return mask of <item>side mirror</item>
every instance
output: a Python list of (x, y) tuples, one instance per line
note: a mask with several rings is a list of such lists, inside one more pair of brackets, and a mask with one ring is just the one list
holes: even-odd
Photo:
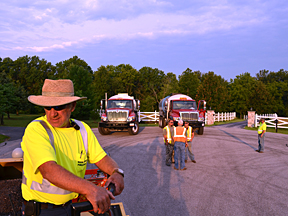
[(102, 111), (103, 104), (103, 101), (101, 99), (100, 103), (100, 107)]
[(166, 107), (168, 105), (168, 101), (166, 100), (164, 104)]
[(138, 109), (140, 109), (140, 100), (137, 100)]
[(203, 109), (206, 110), (206, 101), (204, 101), (204, 105)]

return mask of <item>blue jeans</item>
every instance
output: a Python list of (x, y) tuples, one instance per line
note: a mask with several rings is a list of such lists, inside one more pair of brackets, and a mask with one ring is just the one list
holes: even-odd
[(176, 141), (174, 145), (174, 156), (175, 164), (175, 168), (179, 169), (179, 165), (178, 160), (180, 160), (180, 169), (183, 169), (185, 166), (185, 143)]
[(188, 142), (188, 147), (185, 148), (185, 160), (189, 159), (188, 158), (188, 155), (191, 161), (196, 159), (195, 158), (195, 157), (192, 150), (192, 142)]
[(261, 134), (258, 134), (258, 150), (260, 151), (264, 151), (264, 144), (265, 132), (261, 138)]

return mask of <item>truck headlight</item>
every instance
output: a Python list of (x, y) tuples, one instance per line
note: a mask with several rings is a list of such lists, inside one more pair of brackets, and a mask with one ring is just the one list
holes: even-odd
[(173, 117), (174, 122), (175, 121), (179, 121), (180, 119), (180, 117)]
[(135, 121), (135, 116), (129, 116), (127, 120), (129, 122), (133, 121), (134, 119)]
[(199, 117), (198, 121), (204, 121), (204, 117)]
[(101, 116), (101, 120), (103, 121), (107, 121), (107, 116)]

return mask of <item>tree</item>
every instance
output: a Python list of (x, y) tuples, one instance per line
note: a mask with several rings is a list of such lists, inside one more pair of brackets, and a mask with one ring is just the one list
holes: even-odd
[[(139, 70), (139, 82), (137, 88), (136, 94), (141, 101), (141, 109), (144, 110), (150, 111), (151, 109), (154, 110), (158, 109), (158, 107), (159, 103), (162, 98), (160, 94), (162, 87), (163, 89), (165, 75), (164, 72), (158, 69), (157, 68), (153, 69), (149, 67), (144, 67)], [(149, 98), (148, 100), (148, 96), (150, 96)]]
[(229, 107), (228, 104), (229, 99), (228, 88), (228, 82), (220, 76), (215, 74), (213, 73), (215, 72), (209, 72), (207, 73), (202, 75), (202, 81), (197, 90), (196, 100), (205, 100), (207, 103), (207, 107), (211, 107), (215, 112), (220, 112), (227, 111)]
[(197, 90), (200, 84), (199, 73), (197, 72), (193, 72), (188, 68), (180, 75), (179, 76), (179, 87), (180, 93), (190, 96), (191, 98), (195, 98), (197, 93)]
[(250, 73), (247, 72), (237, 76), (233, 81), (231, 78), (231, 82), (229, 86), (229, 92), (231, 97), (230, 104), (230, 110), (236, 111), (236, 112), (240, 114), (240, 118), (247, 113), (248, 109), (249, 111), (252, 106), (251, 103), (252, 94), (253, 90), (253, 86), (255, 86), (256, 82), (255, 78), (251, 77)]
[(178, 81), (176, 77), (176, 75), (171, 72), (170, 73), (166, 73), (168, 74), (164, 77), (163, 84), (162, 88), (159, 94), (162, 97), (160, 98), (164, 98), (172, 93), (178, 93), (179, 91), (179, 86)]

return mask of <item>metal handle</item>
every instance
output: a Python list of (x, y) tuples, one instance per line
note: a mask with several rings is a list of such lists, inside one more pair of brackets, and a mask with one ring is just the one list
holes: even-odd
[[(84, 202), (72, 203), (71, 206), (71, 215), (74, 216), (80, 216), (80, 214), (81, 212), (93, 210), (93, 208), (92, 204), (88, 201)], [(112, 183), (110, 183), (108, 187), (108, 189), (114, 196), (115, 190), (115, 185)], [(103, 215), (111, 215), (108, 213), (109, 214), (104, 213), (106, 214), (100, 214)]]

